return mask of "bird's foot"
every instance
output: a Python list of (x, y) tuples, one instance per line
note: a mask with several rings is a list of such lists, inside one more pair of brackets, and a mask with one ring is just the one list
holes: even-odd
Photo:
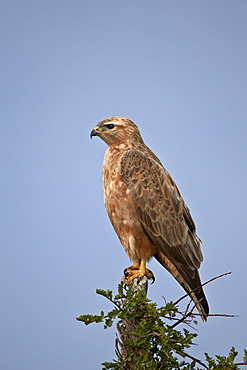
[(153, 280), (152, 281), (151, 283), (153, 284), (155, 280), (155, 278), (151, 270), (150, 270), (146, 268), (142, 268), (139, 263), (134, 263), (132, 266), (128, 267), (124, 270), (124, 275), (121, 280), (123, 283), (127, 285), (136, 278), (142, 277), (145, 276), (149, 279)]

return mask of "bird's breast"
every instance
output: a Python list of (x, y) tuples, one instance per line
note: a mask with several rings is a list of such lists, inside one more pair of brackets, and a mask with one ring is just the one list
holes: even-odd
[(142, 258), (149, 259), (155, 252), (155, 247), (148, 238), (137, 216), (137, 211), (134, 199), (134, 195), (121, 178), (120, 173), (120, 162), (115, 161), (111, 163), (108, 160), (104, 160), (103, 169), (103, 185), (104, 201), (107, 212), (114, 229), (131, 260), (136, 261)]

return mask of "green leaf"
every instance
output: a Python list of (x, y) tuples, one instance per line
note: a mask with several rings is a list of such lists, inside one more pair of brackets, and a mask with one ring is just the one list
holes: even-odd
[(244, 350), (243, 361), (247, 363), (247, 351), (245, 348)]
[(96, 323), (103, 322), (104, 317), (104, 313), (105, 312), (101, 311), (101, 315), (93, 315), (87, 314), (79, 316), (81, 317), (75, 318), (79, 321), (81, 321), (85, 323), (85, 325), (88, 325), (94, 322)]
[(96, 289), (96, 293), (105, 297), (109, 299), (112, 299), (112, 290), (109, 290), (109, 289), (106, 291), (102, 289)]

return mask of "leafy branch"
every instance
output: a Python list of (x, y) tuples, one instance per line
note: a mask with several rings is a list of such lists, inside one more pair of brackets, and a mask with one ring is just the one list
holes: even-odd
[(103, 363), (103, 370), (109, 369), (118, 370), (129, 370), (133, 369), (140, 370), (148, 369), (152, 370), (161, 369), (181, 369), (185, 370), (194, 369), (223, 370), (240, 370), (239, 366), (247, 365), (247, 351), (245, 350), (242, 364), (234, 362), (238, 353), (233, 347), (227, 357), (217, 355), (214, 359), (205, 353), (205, 363), (186, 352), (193, 344), (193, 340), (197, 335), (184, 328), (181, 332), (173, 327), (181, 323), (190, 324), (194, 319), (193, 309), (186, 312), (179, 312), (177, 304), (169, 301), (164, 307), (157, 307), (157, 304), (148, 299), (144, 290), (142, 289), (134, 293), (132, 289), (125, 290), (123, 284), (118, 285), (118, 292), (115, 297), (111, 290), (96, 289), (96, 293), (108, 299), (114, 306), (112, 310), (105, 314), (103, 310), (99, 315), (84, 314), (76, 319), (83, 322), (87, 325), (102, 322), (105, 329), (112, 326), (115, 319), (118, 319), (117, 323), (117, 327), (119, 335), (116, 342), (116, 352), (118, 360)]

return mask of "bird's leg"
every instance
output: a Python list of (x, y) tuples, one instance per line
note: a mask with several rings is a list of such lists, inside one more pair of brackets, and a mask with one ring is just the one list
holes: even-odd
[(124, 275), (122, 278), (122, 282), (127, 285), (133, 280), (136, 278), (145, 276), (149, 279), (152, 279), (152, 284), (155, 280), (155, 278), (151, 270), (147, 269), (146, 266), (146, 259), (142, 259), (138, 262), (136, 262), (131, 266), (129, 267), (124, 270)]

